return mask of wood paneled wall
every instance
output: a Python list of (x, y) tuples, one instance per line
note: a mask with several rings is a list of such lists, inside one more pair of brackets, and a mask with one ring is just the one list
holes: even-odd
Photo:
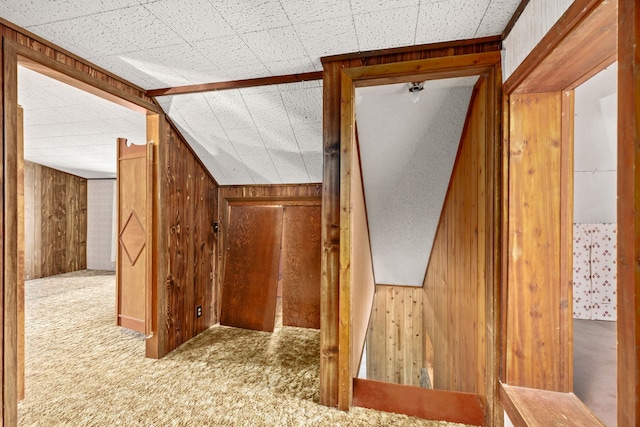
[(73, 175), (30, 162), (25, 162), (24, 174), (25, 184), (25, 278), (29, 280), (78, 270), (86, 268), (87, 206), (87, 180)]
[[(500, 52), (501, 42), (499, 37), (453, 42), (335, 56), (322, 58), (324, 70), (323, 89), (323, 146), (324, 150), (322, 236), (323, 240), (322, 279), (322, 297), (323, 313), (321, 330), (320, 403), (347, 409), (351, 398), (351, 377), (341, 383), (339, 376), (341, 351), (350, 351), (350, 345), (340, 345), (340, 284), (339, 280), (340, 270), (340, 197), (341, 158), (344, 154), (340, 150), (341, 143), (342, 83), (344, 70), (359, 69), (363, 70), (362, 80), (367, 79), (365, 67), (378, 65), (385, 68), (390, 83), (414, 77), (419, 80), (429, 70), (428, 66), (409, 66), (419, 60), (439, 59), (443, 61), (451, 60), (451, 69), (462, 70), (461, 62), (452, 60), (462, 57)], [(499, 107), (494, 93), (492, 100), (492, 121)], [(490, 368), (490, 376), (495, 377), (497, 382), (497, 368)], [(491, 296), (498, 282), (492, 278)], [(476, 66), (468, 65), (465, 71), (468, 75)], [(499, 129), (491, 129), (492, 139), (496, 136)], [(496, 393), (489, 389), (490, 401)], [(488, 346), (493, 345), (494, 340), (492, 335)], [(350, 353), (345, 360), (352, 360)], [(351, 321), (345, 318), (342, 323)], [(493, 197), (493, 192), (487, 196)], [(347, 300), (346, 305), (352, 304)]]
[[(159, 146), (161, 166), (158, 232), (163, 234), (158, 241), (159, 266), (158, 285), (164, 287), (159, 300), (162, 320), (159, 333), (164, 335), (159, 353), (160, 357), (176, 348), (217, 322), (214, 294), (214, 264), (216, 241), (214, 226), (217, 209), (217, 184), (203, 166), (177, 131), (167, 123), (165, 142)], [(196, 317), (197, 306), (202, 306), (202, 317)]]
[(424, 324), (433, 344), (434, 369), (433, 387), (437, 389), (484, 394), (486, 389), (486, 369), (487, 351), (485, 339), (487, 326), (485, 300), (488, 279), (486, 273), (487, 253), (487, 212), (491, 205), (487, 197), (487, 154), (486, 123), (484, 119), (487, 113), (487, 79), (481, 78), (475, 87), (452, 175), (435, 237), (424, 283)]
[(421, 387), (421, 374), (422, 368), (426, 368), (425, 362), (425, 347), (423, 317), (423, 296), (424, 292), (422, 287), (393, 286), (389, 285), (377, 285), (373, 305), (366, 343), (366, 357), (367, 379)]
[[(507, 363), (505, 382), (511, 385), (559, 391), (571, 391), (571, 329), (567, 323), (572, 313), (569, 283), (562, 280), (564, 269), (571, 268), (570, 255), (571, 236), (572, 228), (565, 224), (568, 183), (562, 180), (562, 94), (558, 92), (510, 96), (509, 199), (519, 201), (509, 204), (508, 252), (509, 256), (508, 267), (509, 287), (508, 298), (507, 323), (506, 347)], [(563, 231), (566, 238), (560, 238)]]

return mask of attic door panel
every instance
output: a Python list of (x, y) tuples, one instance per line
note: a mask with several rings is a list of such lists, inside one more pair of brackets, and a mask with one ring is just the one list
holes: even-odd
[(221, 302), (221, 324), (241, 328), (273, 332), (274, 327), (282, 227), (282, 208), (268, 206), (230, 206), (228, 237)]
[(281, 255), (283, 296), (283, 325), (320, 329), (320, 292), (321, 270), (321, 206), (292, 206), (284, 208), (282, 247)]

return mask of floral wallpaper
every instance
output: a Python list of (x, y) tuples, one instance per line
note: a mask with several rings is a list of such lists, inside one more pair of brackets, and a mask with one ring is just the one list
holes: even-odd
[(607, 320), (616, 321), (616, 224), (574, 224), (573, 231), (573, 278), (574, 282), (573, 291), (573, 317), (580, 319)]

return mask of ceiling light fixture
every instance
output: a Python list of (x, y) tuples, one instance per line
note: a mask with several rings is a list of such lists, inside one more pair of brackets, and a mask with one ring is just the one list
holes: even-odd
[(424, 90), (424, 82), (412, 82), (410, 83), (409, 84), (409, 92), (414, 95), (413, 96), (412, 102), (416, 104), (419, 100), (420, 96), (420, 92)]
[(409, 92), (412, 93), (417, 93), (423, 90), (424, 90), (424, 82), (413, 82), (409, 83)]

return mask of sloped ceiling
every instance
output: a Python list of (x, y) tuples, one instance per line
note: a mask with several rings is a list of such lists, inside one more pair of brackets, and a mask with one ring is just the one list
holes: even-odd
[(410, 94), (407, 84), (356, 88), (356, 117), (375, 280), (377, 284), (415, 286), (422, 286), (435, 234), (457, 151), (473, 88), (478, 76), (424, 82), (424, 91)]
[[(391, 1), (345, 0), (135, 0), (47, 0), (35, 1), (5, 0), (0, 4), (0, 16), (146, 89), (151, 89), (321, 70), (320, 56), (501, 34), (521, 0), (395, 0)], [(291, 182), (319, 182), (321, 167), (321, 90), (319, 82), (264, 89), (258, 88), (213, 95), (184, 95), (158, 99), (166, 112), (179, 125), (214, 176), (223, 184), (267, 184)], [(62, 106), (33, 104), (26, 107), (34, 111), (29, 119), (41, 122), (34, 114), (46, 115)], [(67, 136), (80, 135), (85, 127), (66, 125)], [(92, 160), (97, 175), (108, 167), (97, 167), (100, 158), (97, 153)], [(52, 87), (47, 87), (53, 98), (61, 99)], [(29, 147), (31, 139), (27, 138), (24, 144)], [(29, 84), (25, 77), (21, 84)]]

